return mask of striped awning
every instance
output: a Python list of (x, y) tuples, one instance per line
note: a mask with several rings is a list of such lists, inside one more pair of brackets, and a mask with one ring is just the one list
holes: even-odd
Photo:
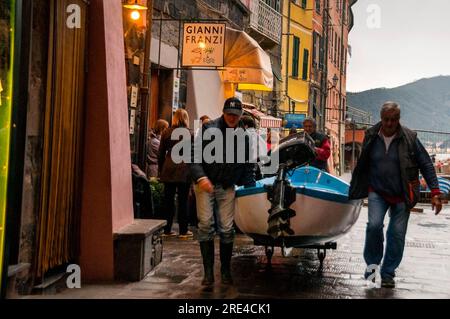
[(278, 128), (282, 127), (282, 119), (277, 118), (266, 114), (256, 109), (257, 108), (245, 107), (246, 105), (250, 107), (250, 104), (243, 103), (244, 107), (244, 111), (248, 113), (259, 120), (259, 127), (262, 128)]

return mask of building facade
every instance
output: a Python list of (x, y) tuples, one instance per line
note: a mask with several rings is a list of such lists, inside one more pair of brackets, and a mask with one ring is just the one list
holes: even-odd
[(283, 85), (282, 90), (283, 94), (282, 101), (282, 109), (284, 114), (290, 114), (295, 113), (307, 115), (309, 110), (310, 86), (310, 69), (312, 52), (313, 26), (313, 14), (311, 9), (313, 5), (313, 0), (298, 0), (300, 1), (285, 0), (283, 3), (283, 21), (282, 58), (282, 73)]
[(345, 0), (339, 1), (325, 0), (325, 9), (327, 17), (326, 27), (328, 56), (327, 60), (327, 83), (325, 111), (325, 129), (330, 138), (330, 142), (333, 151), (329, 161), (329, 167), (331, 172), (335, 174), (342, 174), (344, 170), (344, 152), (345, 138), (346, 84), (348, 58), (349, 54), (348, 49), (348, 35), (353, 26), (353, 14), (351, 8), (356, 2), (356, 0)]

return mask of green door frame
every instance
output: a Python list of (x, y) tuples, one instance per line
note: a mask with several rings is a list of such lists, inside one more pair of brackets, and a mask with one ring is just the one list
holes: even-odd
[(11, 15), (12, 43), (11, 58), (12, 68), (10, 78), (11, 83), (10, 85), (10, 114), (9, 159), (6, 160), (6, 166), (8, 170), (8, 174), (6, 186), (6, 208), (3, 216), (5, 219), (3, 254), (0, 258), (0, 274), (1, 284), (0, 289), (1, 297), (4, 298), (6, 294), (6, 286), (8, 275), (8, 265), (18, 262), (22, 197), (26, 134), (26, 125), (28, 98), (28, 74), (30, 46), (30, 40), (32, 24), (31, 16), (32, 8), (32, 1), (16, 0), (8, 0), (11, 4)]

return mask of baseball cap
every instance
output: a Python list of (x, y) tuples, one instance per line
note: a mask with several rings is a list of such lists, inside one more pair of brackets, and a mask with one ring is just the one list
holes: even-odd
[(227, 99), (224, 104), (223, 111), (223, 113), (230, 114), (234, 114), (240, 116), (243, 114), (242, 103), (238, 98), (234, 97)]

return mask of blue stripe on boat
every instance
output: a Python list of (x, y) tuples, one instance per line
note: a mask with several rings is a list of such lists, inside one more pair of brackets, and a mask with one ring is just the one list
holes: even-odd
[[(349, 201), (348, 196), (349, 184), (329, 174), (312, 167), (302, 167), (297, 169), (290, 174), (288, 174), (288, 178), (291, 182), (292, 186), (296, 188), (296, 193), (319, 199), (347, 204), (355, 204), (361, 201)], [(246, 196), (266, 193), (263, 185), (273, 185), (276, 177), (272, 177), (258, 181), (255, 187), (247, 188), (239, 187), (236, 192), (236, 197)]]

